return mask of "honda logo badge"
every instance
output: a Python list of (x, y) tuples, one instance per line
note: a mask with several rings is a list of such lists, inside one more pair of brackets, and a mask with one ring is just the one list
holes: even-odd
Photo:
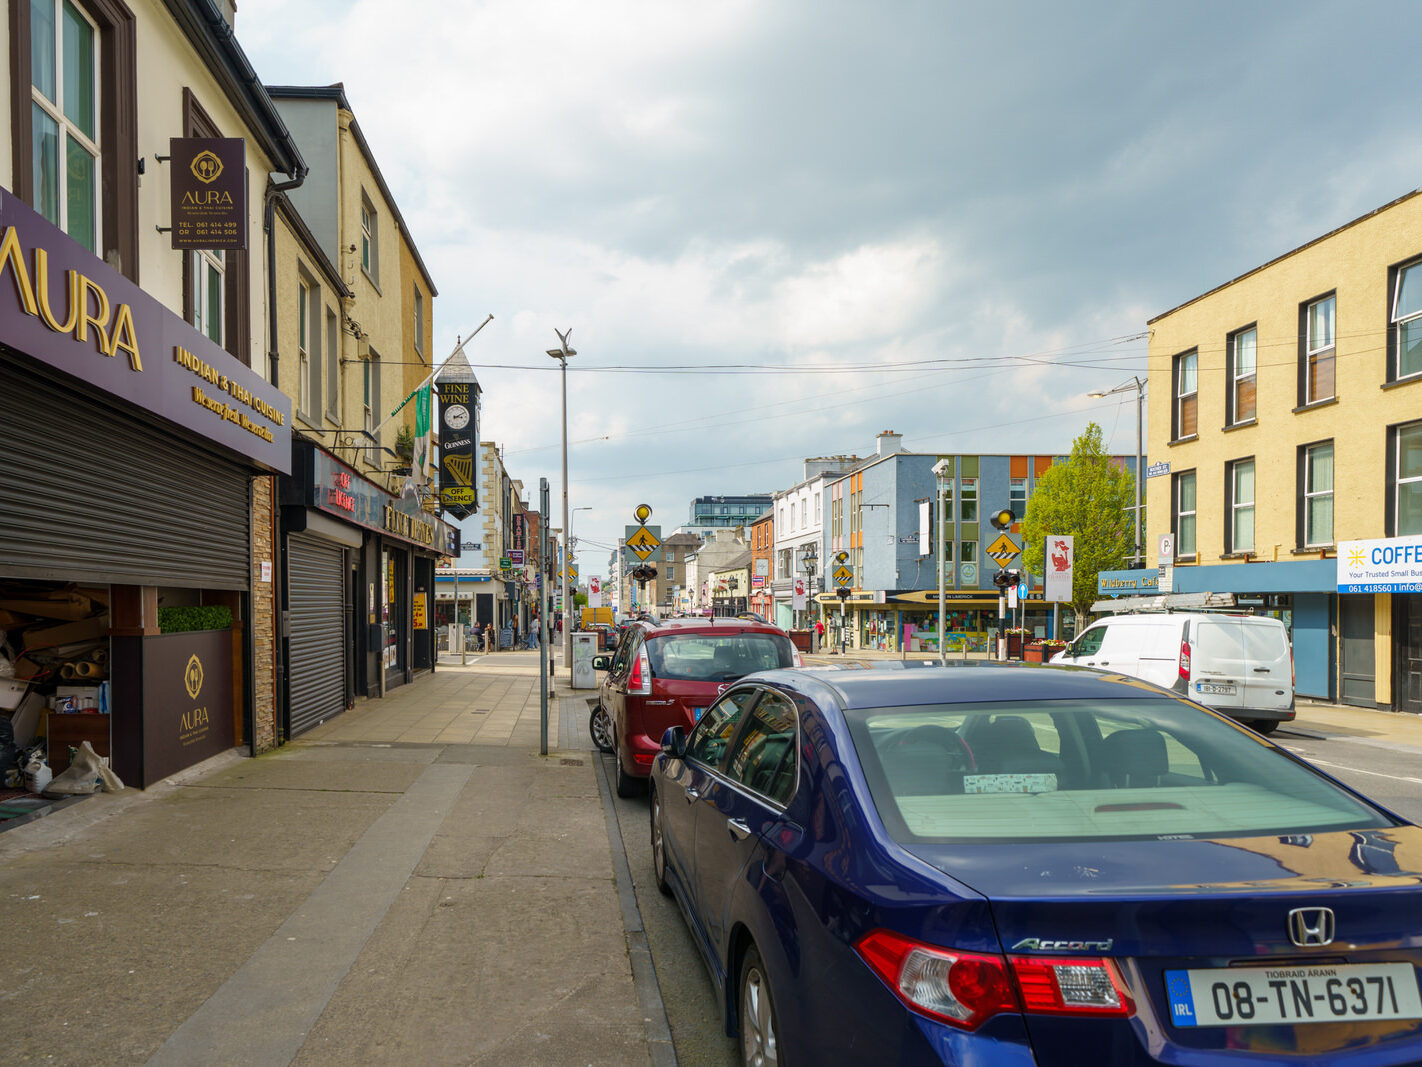
[(1288, 913), (1287, 927), (1290, 939), (1297, 947), (1311, 947), (1326, 946), (1333, 942), (1335, 935), (1335, 917), (1333, 911), (1326, 907), (1295, 908)]

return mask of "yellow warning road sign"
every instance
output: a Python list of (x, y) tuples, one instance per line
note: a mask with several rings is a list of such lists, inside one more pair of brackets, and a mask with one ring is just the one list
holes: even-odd
[(853, 578), (853, 574), (852, 569), (844, 566), (839, 566), (833, 573), (833, 579), (837, 585), (849, 585)]
[(1003, 533), (990, 545), (986, 551), (987, 556), (1000, 564), (1005, 564), (1011, 559), (1019, 554), (1021, 550), (1019, 545), (1012, 540), (1007, 534)]
[(661, 545), (660, 539), (650, 532), (647, 527), (641, 525), (625, 542), (626, 547), (632, 551), (644, 563)]

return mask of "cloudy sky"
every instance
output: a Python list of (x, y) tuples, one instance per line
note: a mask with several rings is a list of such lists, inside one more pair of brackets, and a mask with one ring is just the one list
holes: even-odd
[(1415, 68), (1421, 11), (1407, 2), (967, 3), (924, 0), (239, 0), (236, 31), (260, 77), (272, 84), (342, 83), (436, 283), (436, 350), (447, 352), (492, 313), (495, 318), (466, 351), (484, 387), (482, 438), (499, 442), (535, 506), (538, 478), (548, 477), (559, 511), (560, 407), (554, 329), (572, 328), (569, 378), (570, 494), (583, 574), (605, 572), (606, 552), (643, 502), (666, 533), (686, 520), (693, 496), (783, 489), (800, 479), (802, 456), (872, 452), (876, 433), (893, 428), (915, 452), (1063, 452), (1093, 418), (1117, 452), (1135, 451), (1134, 396), (1087, 399), (1146, 370), (1145, 320), (1421, 185), (1422, 145), (1406, 72)]

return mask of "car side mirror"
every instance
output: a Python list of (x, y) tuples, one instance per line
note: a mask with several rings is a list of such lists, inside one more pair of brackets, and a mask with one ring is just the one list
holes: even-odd
[(661, 742), (661, 751), (670, 757), (676, 759), (684, 759), (686, 752), (686, 732), (683, 726), (671, 726), (664, 732)]
[(609, 668), (612, 657), (607, 655), (597, 655), (592, 658), (592, 666), (595, 671), (605, 671)]

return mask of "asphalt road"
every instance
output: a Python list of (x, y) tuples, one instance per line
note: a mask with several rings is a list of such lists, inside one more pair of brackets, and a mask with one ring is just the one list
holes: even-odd
[(1341, 781), (1397, 814), (1415, 823), (1422, 824), (1422, 749), (1396, 743), (1365, 739), (1330, 738), (1323, 739), (1301, 736), (1281, 727), (1272, 738), (1277, 743), (1316, 765), (1319, 769)]

